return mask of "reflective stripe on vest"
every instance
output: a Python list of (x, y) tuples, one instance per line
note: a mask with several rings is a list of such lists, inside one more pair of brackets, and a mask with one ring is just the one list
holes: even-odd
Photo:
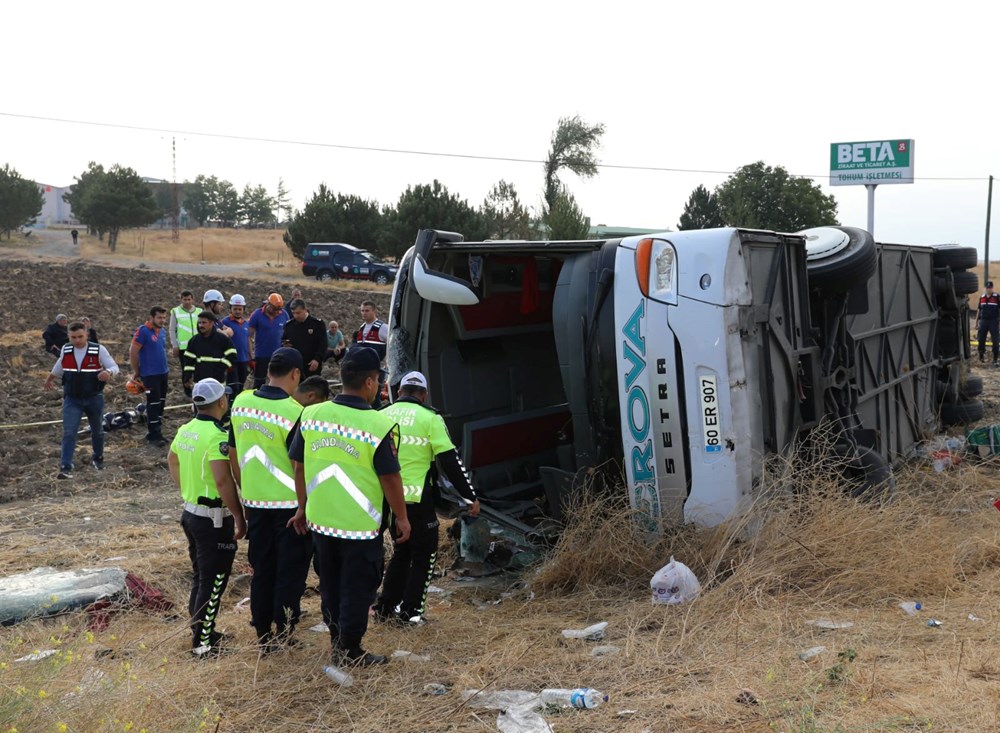
[(301, 411), (301, 406), (289, 397), (277, 400), (260, 397), (253, 392), (244, 391), (234, 401), (231, 417), (231, 423), (241, 470), (241, 487), (242, 501), (245, 506), (256, 508), (298, 508), (291, 462), (287, 455), (286, 440)]
[(382, 413), (398, 425), (401, 432), (398, 457), (401, 468), (401, 474), (404, 490), (404, 498), (407, 503), (419, 503), (422, 498), (427, 475), (433, 463), (436, 453), (453, 447), (442, 419), (436, 412), (418, 403), (405, 400), (401, 400), (383, 409)]
[(392, 430), (394, 423), (379, 412), (354, 408), (332, 402), (327, 402), (307, 407), (303, 412), (300, 430), (304, 445), (304, 468), (307, 494), (306, 517), (309, 527), (318, 533), (346, 539), (372, 539), (380, 534), (382, 518), (381, 510), (384, 500), (380, 479), (374, 469), (374, 455), (384, 436)]
[(92, 342), (88, 342), (84, 356), (80, 364), (76, 363), (75, 348), (70, 342), (62, 347), (61, 359), (60, 363), (63, 369), (61, 380), (63, 386), (64, 394), (78, 398), (87, 398), (101, 393), (106, 385), (98, 379), (98, 374), (105, 369), (100, 362), (100, 346)]
[(197, 505), (200, 497), (216, 500), (221, 498), (210, 465), (213, 460), (224, 460), (219, 446), (228, 443), (226, 432), (214, 421), (195, 418), (179, 428), (170, 449), (178, 456), (181, 492), (184, 501)]
[(174, 315), (177, 327), (177, 342), (176, 346), (182, 350), (186, 349), (187, 344), (190, 339), (197, 331), (197, 319), (198, 309), (196, 308), (191, 311), (187, 311), (181, 306), (177, 306), (171, 310)]

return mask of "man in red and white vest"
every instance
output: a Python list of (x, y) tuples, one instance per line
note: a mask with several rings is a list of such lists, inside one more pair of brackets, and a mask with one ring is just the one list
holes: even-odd
[(44, 390), (52, 389), (55, 377), (61, 377), (63, 392), (63, 431), (60, 466), (57, 479), (72, 479), (73, 459), (81, 417), (86, 415), (90, 427), (93, 453), (91, 463), (94, 468), (100, 471), (104, 469), (104, 437), (103, 424), (104, 402), (103, 388), (112, 376), (119, 373), (119, 367), (104, 346), (88, 341), (87, 329), (82, 322), (73, 322), (68, 327), (69, 342), (63, 346), (60, 355), (43, 385)]
[(377, 307), (372, 301), (366, 300), (361, 303), (361, 314), (364, 321), (354, 335), (353, 342), (374, 349), (383, 364), (385, 363), (389, 326), (377, 317)]

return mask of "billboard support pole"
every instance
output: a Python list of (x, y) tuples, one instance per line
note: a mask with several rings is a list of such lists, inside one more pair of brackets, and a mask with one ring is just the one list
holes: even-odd
[(868, 194), (867, 227), (868, 232), (874, 237), (874, 206), (875, 190), (878, 184), (865, 184)]

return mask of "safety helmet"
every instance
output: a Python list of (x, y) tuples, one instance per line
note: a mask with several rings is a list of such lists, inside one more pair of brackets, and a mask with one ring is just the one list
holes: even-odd
[(270, 293), (267, 299), (267, 303), (276, 308), (284, 308), (284, 299), (280, 294), (276, 293)]
[(240, 294), (233, 294), (230, 299), (229, 304), (233, 306), (246, 306), (246, 301), (244, 297)]
[(125, 387), (128, 392), (133, 395), (141, 395), (145, 393), (145, 388), (143, 384), (139, 379), (130, 379), (125, 382)]
[(203, 303), (220, 302), (224, 303), (225, 301), (223, 296), (221, 292), (215, 289), (211, 289), (206, 291), (203, 297)]

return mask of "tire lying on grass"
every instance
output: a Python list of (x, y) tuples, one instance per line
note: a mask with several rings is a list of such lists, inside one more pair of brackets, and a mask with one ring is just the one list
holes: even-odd
[(846, 292), (856, 285), (867, 281), (876, 271), (878, 263), (878, 254), (874, 239), (867, 231), (852, 227), (831, 227), (810, 228), (797, 234), (806, 238), (807, 268), (810, 286), (830, 294)]
[(938, 399), (950, 402), (970, 400), (982, 394), (983, 388), (983, 380), (981, 376), (971, 375), (964, 379), (960, 384), (957, 393), (952, 387), (950, 382), (942, 380), (938, 380)]

